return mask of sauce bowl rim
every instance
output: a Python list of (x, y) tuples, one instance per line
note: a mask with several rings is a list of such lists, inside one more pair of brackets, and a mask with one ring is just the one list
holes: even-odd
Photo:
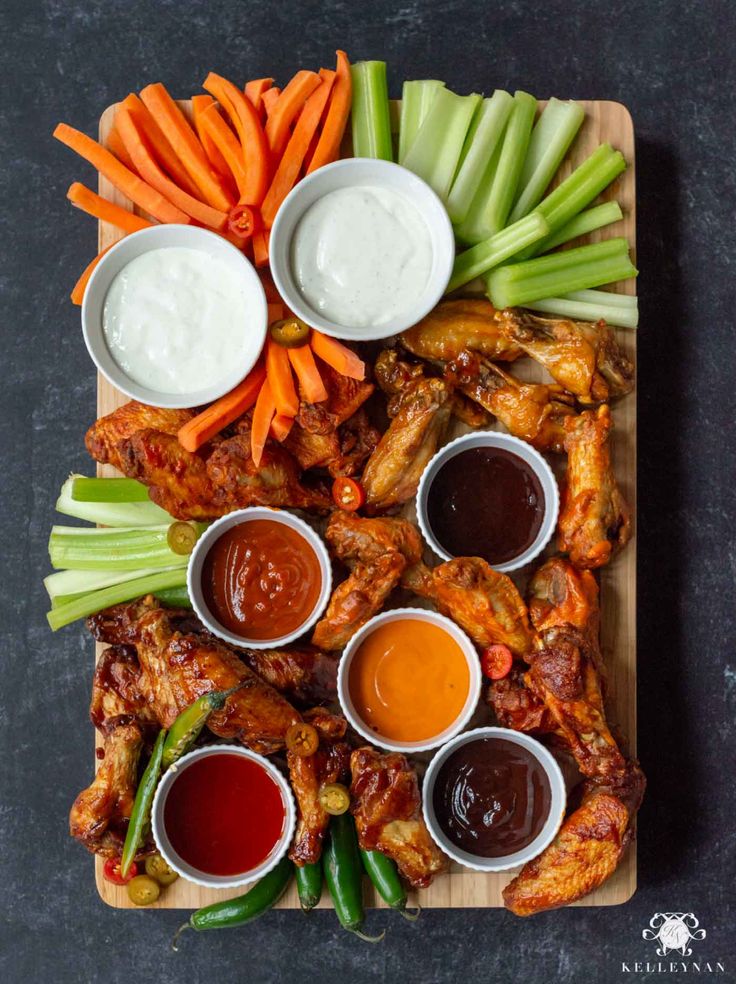
[[(190, 556), (187, 568), (187, 587), (194, 611), (202, 623), (217, 637), (235, 647), (259, 650), (271, 649), (291, 643), (311, 629), (324, 612), (332, 592), (332, 567), (328, 551), (321, 536), (305, 521), (287, 510), (263, 506), (255, 506), (229, 512), (212, 523), (199, 538)], [(311, 613), (305, 621), (292, 632), (269, 639), (252, 639), (229, 632), (210, 611), (205, 600), (201, 582), (202, 566), (209, 549), (222, 533), (233, 526), (259, 519), (271, 520), (287, 526), (301, 534), (317, 556), (322, 580), (319, 596)]]
[[(422, 807), (424, 820), (432, 838), (440, 849), (461, 866), (483, 872), (499, 872), (522, 866), (542, 853), (550, 844), (558, 832), (565, 815), (567, 800), (566, 784), (559, 764), (549, 750), (540, 742), (528, 734), (496, 726), (485, 726), (466, 731), (456, 736), (439, 750), (432, 759), (425, 773), (422, 792)], [(529, 845), (513, 854), (496, 858), (487, 858), (467, 852), (457, 846), (445, 835), (435, 815), (432, 795), (439, 769), (453, 752), (464, 744), (486, 737), (503, 739), (522, 746), (534, 756), (543, 768), (550, 784), (550, 808), (548, 816), (539, 833)]]
[[(482, 676), (478, 656), (474, 645), (462, 628), (445, 616), (430, 609), (414, 607), (402, 607), (382, 612), (372, 618), (353, 635), (346, 646), (338, 664), (337, 695), (341, 709), (350, 724), (361, 736), (372, 744), (390, 751), (410, 754), (429, 751), (438, 748), (454, 738), (466, 727), (476, 710), (482, 692)], [(349, 689), (349, 669), (356, 652), (366, 637), (382, 624), (403, 620), (420, 619), (443, 629), (459, 646), (466, 660), (470, 676), (467, 697), (462, 710), (454, 721), (434, 738), (411, 742), (394, 741), (372, 731), (361, 718), (351, 699)]]
[[(169, 866), (187, 881), (206, 888), (234, 888), (248, 884), (262, 877), (274, 868), (281, 861), (289, 847), (296, 827), (296, 805), (292, 791), (286, 779), (277, 767), (267, 758), (240, 745), (225, 743), (199, 747), (181, 757), (164, 773), (157, 787), (152, 806), (151, 819), (153, 838), (157, 849)], [(237, 875), (211, 875), (190, 865), (175, 852), (165, 832), (164, 813), (166, 798), (178, 776), (196, 760), (220, 753), (236, 754), (259, 764), (276, 783), (280, 790), (285, 816), (282, 832), (268, 856), (261, 864), (250, 870)]]
[(506, 433), (490, 430), (477, 430), (457, 437), (440, 448), (426, 465), (421, 475), (416, 496), (416, 511), (418, 524), (425, 542), (435, 554), (445, 561), (452, 560), (456, 557), (445, 550), (434, 535), (427, 513), (428, 499), (432, 483), (441, 467), (465, 449), (476, 447), (498, 447), (509, 451), (519, 457), (532, 467), (540, 482), (544, 495), (545, 503), (543, 516), (539, 531), (533, 543), (516, 558), (500, 564), (490, 565), (496, 572), (507, 573), (522, 568), (532, 562), (546, 547), (554, 534), (559, 516), (560, 498), (557, 481), (549, 464), (541, 453), (528, 442)]

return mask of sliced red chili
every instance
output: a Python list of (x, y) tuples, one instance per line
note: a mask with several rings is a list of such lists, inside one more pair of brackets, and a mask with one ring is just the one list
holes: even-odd
[(244, 204), (237, 204), (230, 209), (228, 221), (228, 227), (230, 232), (244, 241), (250, 239), (260, 226), (260, 218), (258, 212), (249, 206)]
[(138, 875), (138, 869), (136, 863), (132, 862), (129, 868), (127, 875), (123, 876), (121, 872), (121, 858), (107, 858), (104, 864), (103, 871), (104, 878), (110, 883), (121, 886), (125, 885)]
[(352, 478), (344, 477), (339, 477), (334, 480), (332, 491), (333, 500), (339, 508), (349, 512), (354, 512), (361, 508), (366, 500), (366, 494), (361, 484)]
[(507, 676), (512, 667), (513, 661), (513, 655), (509, 647), (503, 644), (495, 644), (486, 648), (483, 653), (481, 659), (481, 666), (483, 674), (492, 680), (499, 680)]

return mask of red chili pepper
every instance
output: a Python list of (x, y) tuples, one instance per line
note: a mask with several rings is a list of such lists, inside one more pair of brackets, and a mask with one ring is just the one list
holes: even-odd
[(133, 878), (138, 875), (138, 868), (135, 862), (131, 863), (127, 875), (123, 876), (121, 873), (121, 858), (107, 858), (104, 864), (103, 873), (105, 879), (113, 884), (122, 886), (127, 884)]
[(512, 667), (513, 661), (513, 655), (509, 647), (503, 644), (496, 644), (488, 647), (484, 650), (481, 659), (481, 666), (483, 674), (492, 680), (499, 680), (507, 676)]
[(366, 502), (366, 496), (365, 491), (360, 483), (353, 479), (346, 477), (339, 477), (334, 480), (332, 491), (332, 496), (335, 503), (338, 507), (346, 511), (351, 512), (357, 511)]
[(229, 231), (244, 241), (250, 239), (260, 226), (260, 217), (258, 212), (249, 206), (244, 204), (237, 204), (231, 208), (229, 215), (228, 224)]

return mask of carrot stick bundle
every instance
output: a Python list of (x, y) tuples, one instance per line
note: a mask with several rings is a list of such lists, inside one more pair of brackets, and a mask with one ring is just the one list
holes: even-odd
[(147, 141), (152, 150), (154, 158), (173, 181), (184, 191), (190, 195), (201, 200), (201, 193), (196, 185), (191, 179), (147, 107), (136, 94), (130, 93), (120, 106), (128, 111), (137, 129)]

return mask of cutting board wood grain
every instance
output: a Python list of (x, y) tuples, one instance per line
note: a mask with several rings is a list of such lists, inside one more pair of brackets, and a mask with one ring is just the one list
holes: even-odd
[[(602, 608), (601, 639), (608, 672), (608, 714), (614, 729), (628, 738), (628, 750), (634, 754), (636, 743), (636, 538), (600, 573)], [(599, 144), (607, 141), (624, 154), (629, 168), (602, 197), (619, 201), (624, 214), (623, 221), (584, 238), (588, 242), (619, 235), (628, 237), (635, 258), (635, 188), (634, 131), (630, 114), (622, 104), (608, 101), (582, 101), (587, 117), (560, 174), (561, 180)], [(481, 874), (454, 865), (449, 873), (437, 878), (430, 888), (418, 893), (422, 906), (433, 908), (499, 907), (503, 905), (501, 892), (514, 873)], [(635, 516), (636, 498), (636, 391), (614, 405), (613, 457), (618, 480)], [(576, 904), (588, 906), (618, 905), (630, 899), (636, 888), (636, 843), (631, 843), (618, 870), (602, 887)], [(181, 879), (164, 891), (154, 907), (191, 909), (240, 894), (243, 890), (206, 890)], [(131, 908), (125, 889), (111, 885), (102, 877), (102, 862), (96, 858), (96, 882), (101, 898), (112, 907)], [(108, 413), (123, 403), (126, 398), (99, 375), (97, 409), (98, 417)], [(544, 371), (527, 359), (514, 365), (514, 372), (531, 380), (547, 380)], [(99, 194), (127, 208), (134, 208), (104, 177), (99, 178)], [(119, 231), (107, 223), (99, 223), (99, 249), (104, 249), (122, 237)], [(636, 354), (636, 332), (617, 329), (619, 341), (635, 362)], [(103, 113), (98, 131), (104, 144), (114, 119), (114, 105)], [(293, 885), (280, 902), (279, 908), (298, 909), (297, 891)], [(365, 905), (383, 907), (365, 878)], [(615, 286), (620, 293), (635, 294), (633, 280)], [(109, 466), (99, 466), (97, 474), (116, 474)], [(319, 907), (332, 907), (326, 892)], [(182, 102), (181, 107), (188, 113), (190, 104)]]

